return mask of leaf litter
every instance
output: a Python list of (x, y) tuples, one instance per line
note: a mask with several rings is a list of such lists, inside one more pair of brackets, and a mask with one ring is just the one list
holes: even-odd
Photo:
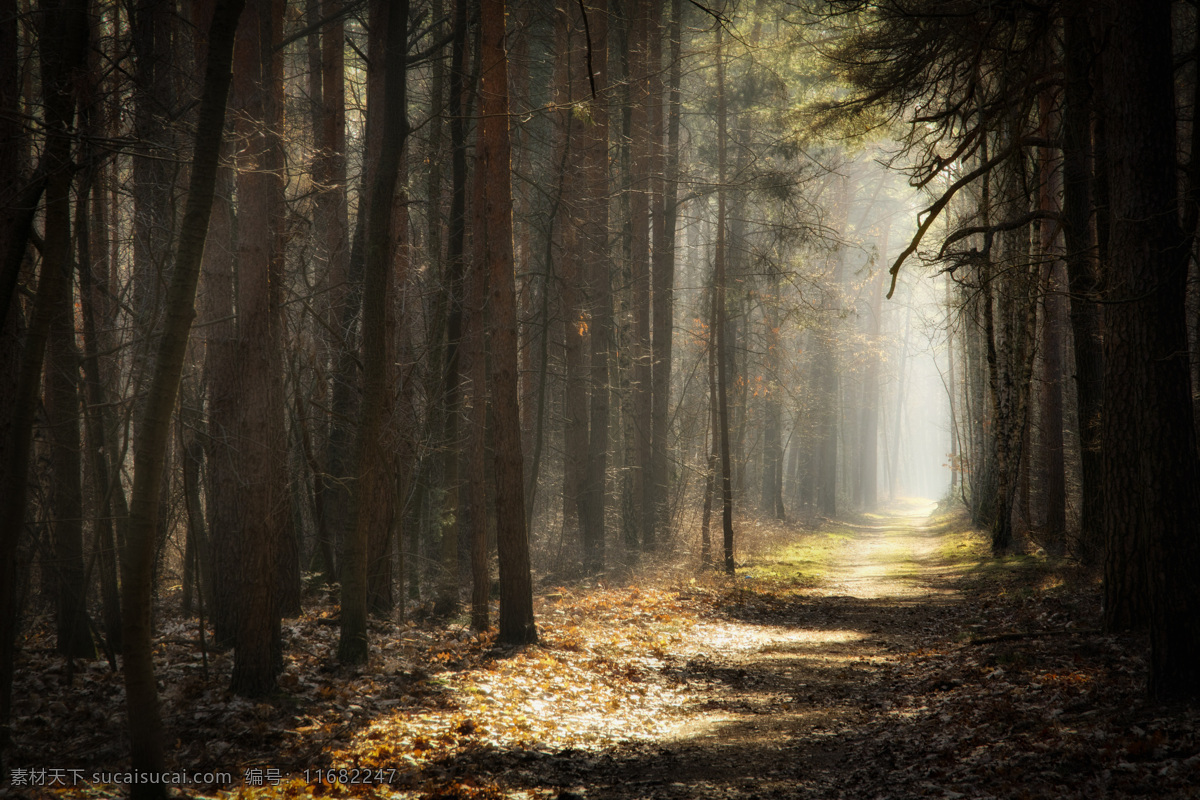
[[(1034, 555), (993, 562), (961, 516), (947, 515), (927, 524), (911, 511), (807, 530), (777, 522), (743, 520), (741, 573), (734, 579), (679, 566), (638, 575), (636, 585), (593, 581), (547, 588), (536, 601), (541, 644), (513, 650), (460, 626), (373, 622), (370, 662), (357, 670), (336, 666), (336, 609), (325, 603), (284, 624), (285, 664), (277, 696), (256, 702), (228, 694), (229, 653), (200, 653), (196, 623), (164, 611), (155, 653), (172, 769), (230, 773), (232, 783), (187, 786), (192, 797), (548, 798), (807, 797), (822, 798), (1180, 798), (1200, 796), (1200, 716), (1195, 709), (1158, 706), (1145, 698), (1145, 638), (1098, 634), (1098, 584), (1068, 565)], [(110, 771), (126, 769), (122, 677), (103, 662), (67, 664), (53, 653), (50, 619), (35, 620), (18, 662), (11, 766)], [(83, 783), (70, 787), (0, 788), (3, 795), (117, 797), (118, 786)], [(801, 555), (806, 568), (787, 572)]]

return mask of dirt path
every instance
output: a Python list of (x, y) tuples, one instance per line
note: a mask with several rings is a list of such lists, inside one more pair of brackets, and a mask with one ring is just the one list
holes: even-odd
[(686, 688), (684, 704), (672, 712), (673, 725), (656, 741), (626, 744), (600, 754), (543, 754), (514, 777), (537, 796), (554, 786), (563, 798), (699, 798), (836, 797), (856, 754), (847, 741), (861, 737), (860, 726), (892, 708), (898, 654), (912, 651), (927, 635), (940, 633), (939, 613), (959, 599), (942, 581), (955, 565), (938, 555), (947, 549), (946, 533), (927, 524), (933, 503), (909, 500), (853, 525), (836, 523), (826, 535), (831, 543), (822, 551), (824, 579), (784, 598), (756, 591), (752, 557), (745, 593), (723, 608), (721, 616), (696, 628), (685, 645), (666, 654), (659, 679)]

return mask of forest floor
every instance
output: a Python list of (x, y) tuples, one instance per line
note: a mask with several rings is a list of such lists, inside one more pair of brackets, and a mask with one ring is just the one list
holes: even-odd
[[(545, 588), (536, 603), (541, 644), (513, 651), (457, 625), (376, 624), (369, 667), (351, 671), (336, 666), (335, 608), (326, 604), (285, 625), (286, 664), (279, 696), (257, 703), (227, 694), (229, 655), (200, 652), (195, 622), (164, 619), (157, 658), (173, 768), (192, 772), (186, 793), (208, 797), (559, 798), (1040, 798), (1200, 797), (1200, 711), (1159, 706), (1145, 699), (1145, 639), (1100, 635), (1096, 580), (1038, 553), (995, 559), (961, 512), (938, 513), (932, 504), (907, 500), (876, 514), (806, 530), (776, 522), (744, 520), (739, 527), (739, 568), (733, 579), (691, 565), (642, 570), (635, 581), (602, 580)], [(51, 655), (49, 633), (35, 633), (19, 664), (12, 767), (28, 771), (0, 796), (122, 796), (103, 773), (127, 770), (120, 677), (102, 662), (78, 666), (68, 687), (65, 664)], [(63, 780), (68, 786), (46, 786), (48, 769)]]

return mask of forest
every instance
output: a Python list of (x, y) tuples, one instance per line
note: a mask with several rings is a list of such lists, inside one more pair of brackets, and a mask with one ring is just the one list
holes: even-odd
[(0, 797), (481, 798), (1196, 797), (1200, 768), (1200, 5), (1181, 0), (0, 0)]

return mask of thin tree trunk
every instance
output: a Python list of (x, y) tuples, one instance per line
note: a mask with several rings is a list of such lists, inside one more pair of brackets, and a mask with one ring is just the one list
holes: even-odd
[(652, 32), (652, 62), (653, 73), (651, 97), (654, 113), (651, 129), (656, 151), (652, 152), (652, 167), (658, 187), (654, 192), (655, 213), (653, 235), (653, 393), (652, 401), (653, 501), (654, 526), (660, 539), (671, 537), (670, 495), (671, 491), (671, 461), (668, 443), (671, 408), (671, 384), (674, 318), (675, 244), (678, 204), (681, 60), (681, 0), (672, 0), (668, 32), (670, 44), (665, 154), (662, 153), (663, 121), (663, 87), (660, 79), (662, 26), (657, 13)]
[[(562, 167), (562, 202), (558, 204), (559, 224), (559, 317), (561, 321), (565, 375), (563, 383), (563, 446), (567, 454), (585, 453), (589, 442), (584, 350), (587, 322), (584, 316), (581, 286), (585, 242), (582, 230), (584, 208), (583, 123), (575, 119), (574, 104), (585, 102), (590, 84), (587, 74), (587, 36), (577, 1), (559, 0), (562, 4), (557, 15), (556, 36), (555, 102), (561, 109), (555, 120)], [(583, 542), (580, 510), (587, 474), (587, 460), (569, 455), (564, 459), (562, 500), (563, 524), (568, 538)]]
[(636, 0), (632, 3), (629, 49), (631, 181), (630, 186), (632, 340), (629, 346), (632, 362), (632, 378), (629, 386), (632, 412), (626, 423), (632, 426), (634, 440), (631, 521), (642, 548), (648, 550), (654, 547), (652, 520), (652, 510), (647, 508), (647, 493), (652, 484), (651, 465), (652, 443), (652, 383), (650, 310), (651, 292), (650, 259), (650, 187), (649, 52), (649, 7), (654, 0)]
[[(882, 315), (882, 286), (887, 274), (882, 268), (872, 282), (871, 295), (871, 319), (869, 324), (868, 353), (869, 362), (863, 384), (862, 425), (860, 431), (859, 464), (860, 506), (865, 510), (873, 510), (878, 504), (878, 460), (880, 393), (879, 389), (880, 357), (879, 349), (882, 345), (880, 338)], [(888, 242), (886, 226), (880, 241), (880, 261), (888, 264), (887, 242)]]
[[(473, 629), (483, 631), (489, 627), (490, 569), (488, 554), (487, 521), (486, 434), (488, 400), (486, 359), (486, 324), (485, 301), (487, 290), (487, 274), (477, 267), (471, 271), (466, 308), (468, 314), (464, 353), (464, 374), (469, 382), (467, 389), (469, 416), (469, 428), (466, 458), (467, 466), (467, 491), (472, 579), (471, 606), (471, 624)], [(477, 252), (482, 249), (476, 241)]]
[(727, 392), (726, 317), (726, 200), (725, 196), (727, 120), (725, 89), (725, 70), (723, 46), (723, 23), (717, 22), (716, 29), (718, 175), (717, 195), (718, 203), (716, 242), (714, 260), (715, 307), (714, 318), (716, 357), (718, 420), (720, 447), (722, 516), (724, 567), (726, 573), (731, 575), (735, 572), (733, 513), (733, 500)]
[[(1065, 285), (1059, 240), (1060, 227), (1055, 221), (1041, 220), (1039, 253), (1043, 263), (1043, 315), (1041, 353), (1042, 374), (1040, 383), (1039, 410), (1041, 451), (1039, 485), (1041, 491), (1044, 520), (1042, 535), (1048, 550), (1059, 555), (1066, 551), (1066, 482), (1064, 458), (1063, 419), (1063, 330), (1066, 314)], [(1056, 212), (1061, 189), (1061, 175), (1056, 158), (1049, 147), (1039, 148), (1040, 175), (1038, 201), (1040, 210), (1048, 212)], [(1047, 93), (1040, 99), (1043, 137), (1049, 140), (1056, 133), (1052, 110), (1053, 96)]]
[(1080, 445), (1080, 534), (1075, 547), (1076, 553), (1084, 563), (1094, 564), (1102, 555), (1102, 513), (1103, 506), (1101, 444), (1103, 405), (1103, 358), (1100, 331), (1101, 308), (1095, 301), (1099, 289), (1093, 253), (1091, 171), (1091, 115), (1092, 105), (1090, 77), (1093, 49), (1089, 27), (1087, 3), (1077, 0), (1069, 4), (1064, 29), (1065, 70), (1063, 124), (1063, 205), (1066, 272), (1071, 296), (1069, 313), (1073, 345)]
[[(86, 423), (97, 501), (95, 534), (99, 556), (104, 632), (109, 647), (116, 651), (121, 651), (121, 616), (114, 520), (128, 517), (124, 494), (115, 465), (116, 441), (110, 434), (114, 427), (113, 412), (106, 399), (105, 386), (101, 373), (99, 353), (101, 349), (97, 318), (103, 319), (106, 330), (111, 324), (112, 306), (105, 294), (110, 268), (105, 241), (107, 230), (104, 198), (107, 182), (107, 171), (100, 167), (91, 184), (91, 218), (88, 234), (79, 233), (80, 290), (84, 348), (83, 368), (87, 402)], [(115, 512), (118, 507), (124, 511), (119, 517)]]
[(586, 242), (589, 327), (590, 391), (589, 432), (586, 480), (582, 495), (581, 517), (585, 570), (593, 574), (603, 569), (605, 560), (605, 526), (610, 403), (609, 346), (613, 331), (611, 273), (608, 251), (608, 163), (609, 103), (608, 70), (609, 31), (607, 3), (590, 0), (587, 9), (589, 26), (592, 70), (597, 93), (591, 101), (592, 123), (585, 131), (584, 153), (586, 198), (582, 233)]

